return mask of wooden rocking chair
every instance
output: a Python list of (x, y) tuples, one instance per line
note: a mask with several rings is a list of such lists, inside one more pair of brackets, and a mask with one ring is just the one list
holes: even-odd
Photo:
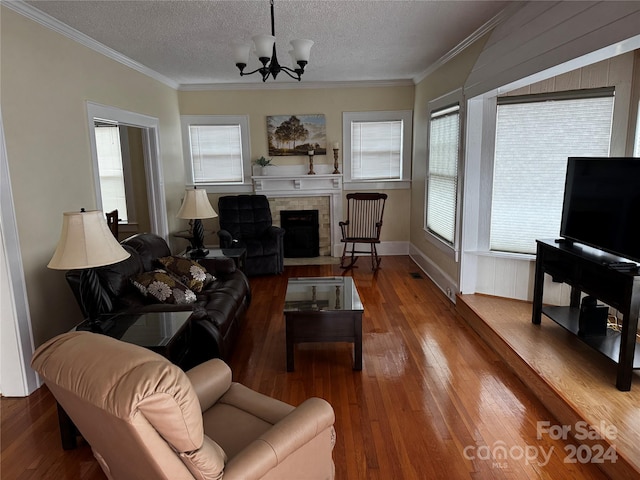
[(105, 213), (107, 223), (109, 228), (113, 234), (118, 241), (119, 227), (118, 210), (116, 209), (112, 211)]
[[(387, 194), (381, 193), (348, 193), (347, 197), (347, 220), (339, 223), (342, 235), (341, 241), (344, 245), (340, 266), (345, 269), (353, 267), (358, 258), (355, 253), (363, 253), (371, 255), (372, 270), (376, 271), (379, 267), (381, 259), (378, 255), (376, 246), (380, 241), (380, 236), (385, 203), (387, 198)], [(356, 244), (370, 244), (370, 250), (356, 250)], [(345, 266), (345, 261), (349, 252), (351, 261)], [(351, 244), (351, 249), (348, 253), (348, 244)]]

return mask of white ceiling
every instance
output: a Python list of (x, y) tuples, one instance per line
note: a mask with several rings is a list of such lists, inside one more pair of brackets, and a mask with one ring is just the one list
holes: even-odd
[[(503, 9), (514, 2), (486, 0), (453, 1), (413, 0), (275, 0), (275, 17), (276, 43), (280, 63), (292, 67), (288, 52), (290, 39), (309, 38), (315, 42), (302, 82), (369, 82), (414, 81), (470, 38), (496, 22)], [(77, 0), (67, 1), (49, 0), (30, 0), (23, 4), (24, 8), (34, 7), (44, 13), (45, 24), (59, 21), (117, 52), (134, 63), (159, 74), (182, 88), (216, 84), (262, 84), (258, 74), (241, 78), (234, 63), (232, 44), (236, 41), (249, 41), (252, 35), (270, 32), (270, 0), (226, 0), (192, 1), (160, 0)], [(281, 73), (275, 83), (297, 82)], [(254, 55), (246, 70), (253, 70), (260, 65)]]

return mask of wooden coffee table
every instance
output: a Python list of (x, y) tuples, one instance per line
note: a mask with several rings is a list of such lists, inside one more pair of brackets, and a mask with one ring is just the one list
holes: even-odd
[(353, 370), (362, 371), (362, 316), (364, 309), (352, 277), (307, 277), (289, 279), (286, 293), (284, 311), (286, 330), (286, 353), (287, 371), (294, 371), (294, 345), (298, 343), (315, 342), (348, 342), (354, 344), (354, 353)]

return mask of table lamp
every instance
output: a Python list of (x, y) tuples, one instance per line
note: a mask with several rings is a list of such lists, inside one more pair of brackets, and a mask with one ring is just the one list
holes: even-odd
[(208, 250), (204, 249), (204, 228), (200, 219), (210, 218), (214, 218), (218, 216), (208, 199), (207, 193), (205, 189), (198, 189), (194, 187), (193, 189), (186, 189), (184, 200), (177, 214), (178, 218), (193, 220), (192, 231), (192, 248), (188, 254), (193, 258), (199, 258), (204, 257), (208, 254)]
[(98, 319), (99, 315), (110, 311), (112, 307), (111, 300), (101, 285), (95, 269), (97, 267), (114, 264), (127, 258), (131, 255), (118, 243), (108, 227), (105, 215), (100, 210), (86, 211), (82, 208), (80, 212), (63, 212), (63, 223), (59, 242), (52, 258), (47, 266), (52, 269), (61, 270), (80, 270), (80, 300), (84, 310), (88, 316), (88, 321), (92, 331), (101, 331), (102, 327)]

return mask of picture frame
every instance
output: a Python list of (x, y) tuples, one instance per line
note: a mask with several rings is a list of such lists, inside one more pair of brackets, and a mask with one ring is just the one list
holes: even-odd
[(267, 116), (268, 156), (306, 156), (310, 150), (314, 150), (314, 155), (326, 155), (326, 126), (324, 114), (306, 114), (302, 115), (279, 115)]

